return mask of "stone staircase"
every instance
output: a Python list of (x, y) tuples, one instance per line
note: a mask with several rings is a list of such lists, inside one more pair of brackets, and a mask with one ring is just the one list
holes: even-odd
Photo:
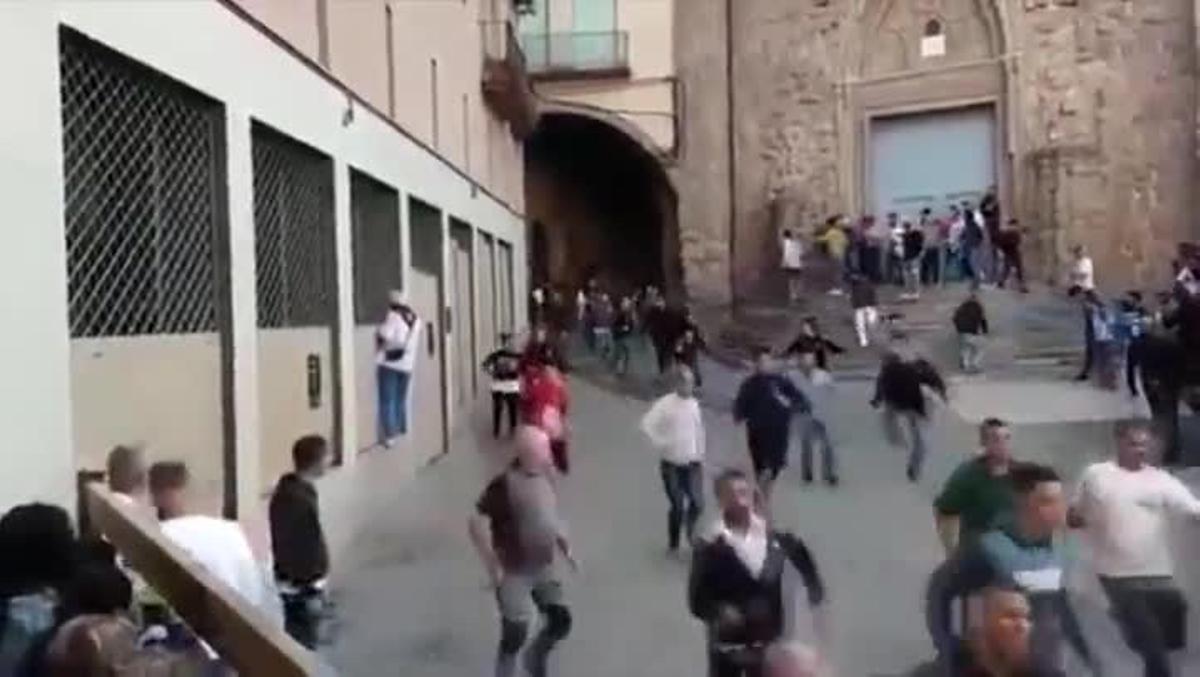
[[(953, 285), (946, 288), (926, 289), (919, 300), (901, 300), (897, 288), (880, 288), (881, 316), (896, 318), (880, 324), (878, 340), (869, 348), (859, 348), (855, 337), (850, 306), (846, 296), (814, 295), (795, 306), (743, 305), (732, 316), (726, 308), (696, 312), (697, 320), (707, 329), (714, 359), (745, 364), (754, 346), (764, 344), (780, 350), (796, 336), (804, 317), (816, 315), (829, 338), (848, 350), (834, 359), (834, 368), (841, 380), (873, 379), (881, 353), (890, 348), (905, 354), (918, 354), (930, 359), (948, 374), (957, 372), (957, 339), (951, 325), (951, 315), (967, 294), (964, 285)], [(1078, 310), (1072, 302), (1043, 287), (1022, 295), (1012, 290), (985, 288), (979, 291), (992, 326), (984, 357), (985, 370), (993, 377), (1021, 379), (1025, 378), (1064, 379), (1074, 374), (1081, 364), (1083, 350)]]

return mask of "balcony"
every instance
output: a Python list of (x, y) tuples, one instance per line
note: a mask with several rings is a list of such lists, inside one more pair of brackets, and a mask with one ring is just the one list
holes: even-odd
[(537, 104), (527, 69), (525, 56), (517, 39), (511, 23), (507, 21), (485, 21), (481, 23), (483, 52), (482, 87), (484, 100), (497, 116), (510, 123), (513, 135), (520, 140), (526, 138), (536, 126), (538, 114)]
[(611, 31), (607, 32), (580, 32), (537, 34), (524, 34), (521, 39), (530, 75), (536, 80), (555, 80), (621, 78), (628, 78), (630, 74), (628, 54), (629, 36), (627, 31)]

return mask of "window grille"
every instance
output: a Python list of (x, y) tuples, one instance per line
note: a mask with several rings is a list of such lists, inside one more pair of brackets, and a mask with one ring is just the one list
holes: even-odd
[(72, 337), (88, 337), (205, 332), (216, 331), (218, 290), (216, 254), (225, 225), (224, 196), (223, 111), (221, 105), (150, 69), (71, 30), (60, 32), (60, 61), (64, 164), (65, 218), (70, 328)]
[(387, 292), (401, 287), (401, 270), (399, 198), (396, 190), (360, 172), (351, 170), (351, 202), (353, 233), (355, 300), (355, 319), (358, 324), (372, 324), (382, 320), (387, 306)]
[(330, 326), (336, 324), (336, 270), (332, 163), (328, 157), (259, 123), (252, 125), (252, 148), (257, 277), (258, 327), (265, 328)]

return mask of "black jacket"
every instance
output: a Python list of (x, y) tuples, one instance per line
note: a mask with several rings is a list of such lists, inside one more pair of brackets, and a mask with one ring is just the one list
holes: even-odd
[(885, 364), (877, 377), (873, 405), (884, 404), (897, 411), (914, 412), (924, 417), (928, 414), (922, 386), (929, 387), (945, 399), (946, 395), (946, 386), (941, 377), (930, 363), (924, 360), (916, 360), (911, 362), (901, 361)]
[(269, 515), (275, 574), (278, 579), (299, 586), (307, 585), (325, 577), (329, 568), (328, 553), (320, 521), (317, 490), (312, 483), (295, 473), (289, 473), (280, 479), (270, 500)]
[(810, 352), (814, 353), (816, 357), (816, 363), (819, 368), (824, 370), (828, 369), (828, 353), (842, 354), (846, 351), (837, 344), (821, 335), (810, 335), (801, 333), (787, 348), (785, 354), (790, 356)]
[[(790, 533), (769, 531), (767, 554), (761, 574), (757, 578), (752, 576), (733, 549), (721, 538), (699, 544), (694, 552), (688, 583), (688, 602), (691, 613), (710, 628), (710, 641), (733, 644), (770, 643), (780, 638), (784, 629), (784, 604), (782, 598), (782, 576), (788, 563), (797, 569), (806, 587), (809, 602), (813, 607), (822, 604), (826, 594), (824, 584), (810, 552), (800, 539)], [(741, 627), (718, 627), (719, 610), (722, 606), (730, 606), (739, 611), (745, 622)]]
[(877, 293), (875, 287), (870, 281), (864, 278), (860, 278), (852, 282), (850, 292), (851, 307), (856, 309), (878, 306)]
[(953, 322), (957, 333), (974, 335), (983, 334), (988, 334), (989, 330), (985, 312), (982, 305), (979, 301), (969, 299), (961, 304), (954, 313)]

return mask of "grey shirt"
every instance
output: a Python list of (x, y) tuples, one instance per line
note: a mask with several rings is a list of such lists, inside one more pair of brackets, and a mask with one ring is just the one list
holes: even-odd
[(523, 562), (526, 567), (539, 568), (550, 565), (553, 561), (557, 538), (565, 536), (564, 526), (558, 512), (556, 494), (549, 478), (543, 474), (531, 475), (515, 469), (507, 473), (506, 481)]

